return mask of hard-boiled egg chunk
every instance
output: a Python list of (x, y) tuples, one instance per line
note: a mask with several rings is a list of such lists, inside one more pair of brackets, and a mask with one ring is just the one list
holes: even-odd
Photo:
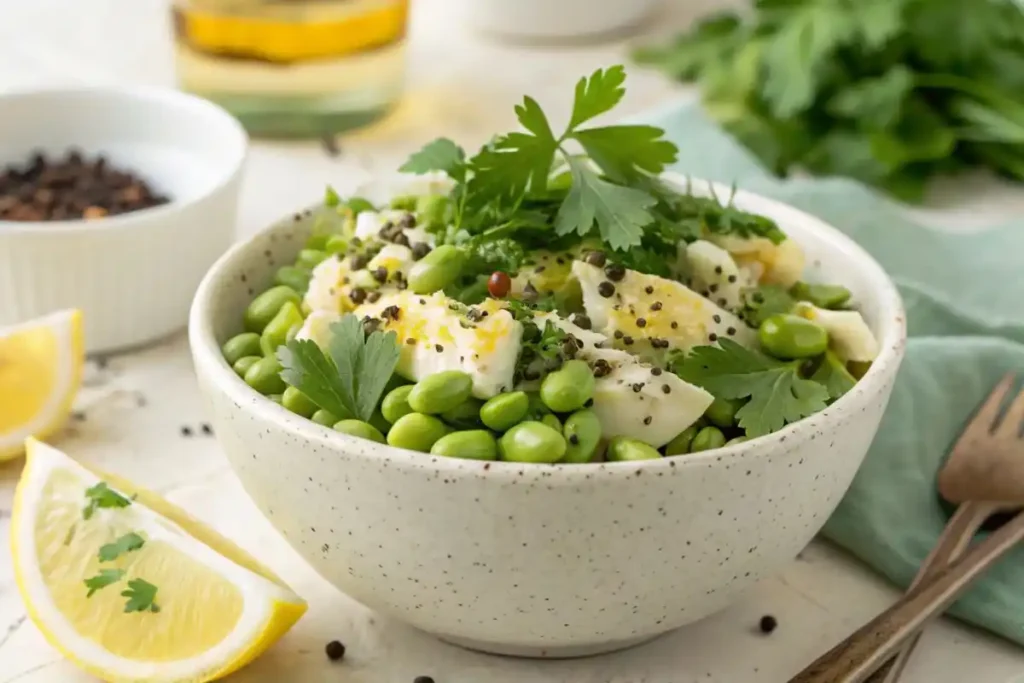
[(583, 343), (575, 356), (592, 364), (600, 361), (602, 369), (601, 376), (596, 377), (592, 408), (602, 423), (602, 435), (605, 439), (620, 435), (638, 439), (657, 447), (662, 446), (701, 417), (713, 400), (713, 396), (701, 388), (687, 383), (672, 373), (650, 365), (625, 351), (612, 348), (606, 336), (584, 329), (552, 313), (537, 314), (538, 324), (548, 321)]
[(351, 262), (349, 258), (342, 258), (338, 256), (331, 256), (323, 261), (314, 268), (307, 291), (304, 298), (304, 305), (310, 312), (317, 311), (326, 311), (336, 313), (351, 309), (351, 303), (346, 296), (351, 270)]
[(800, 280), (805, 266), (805, 256), (801, 247), (793, 240), (788, 238), (777, 244), (764, 237), (752, 237), (746, 238), (733, 235), (714, 235), (708, 235), (707, 239), (729, 252), (739, 267), (745, 267), (762, 271), (758, 278), (760, 282), (767, 284), (777, 284), (788, 288)]
[(685, 246), (685, 257), (691, 288), (722, 307), (732, 311), (738, 310), (743, 304), (742, 294), (744, 290), (756, 284), (756, 278), (752, 277), (749, 269), (740, 269), (730, 254), (724, 249), (711, 242), (704, 240), (698, 240)]
[(361, 317), (367, 316), (381, 320), (379, 329), (396, 331), (401, 350), (397, 373), (415, 382), (440, 371), (459, 370), (472, 376), (474, 397), (486, 399), (511, 388), (517, 359), (520, 351), (523, 328), (497, 300), (489, 299), (471, 310), (440, 293), (429, 295), (417, 295), (407, 291), (385, 293), (377, 302), (362, 304), (354, 312)]
[(879, 353), (879, 346), (875, 337), (859, 312), (855, 311), (821, 309), (807, 302), (798, 302), (794, 308), (794, 313), (817, 323), (828, 332), (830, 347), (842, 361), (866, 362), (873, 361)]
[(581, 261), (575, 261), (572, 269), (581, 284), (585, 309), (595, 329), (610, 337), (615, 345), (647, 359), (658, 361), (663, 359), (666, 351), (672, 349), (687, 351), (694, 346), (712, 344), (719, 338), (730, 338), (743, 345), (754, 344), (756, 333), (733, 314), (678, 282), (626, 269), (620, 280), (608, 278), (605, 270)]
[(407, 212), (398, 210), (384, 210), (382, 211), (363, 211), (359, 213), (356, 219), (355, 236), (361, 240), (378, 239), (381, 231), (387, 223), (395, 224), (405, 216)]
[(561, 309), (570, 310), (578, 309), (582, 305), (579, 285), (572, 272), (573, 254), (566, 252), (554, 252), (546, 250), (531, 251), (521, 269), (512, 280), (510, 296), (519, 299), (527, 299), (531, 296), (554, 296)]
[(295, 339), (310, 339), (322, 348), (326, 348), (330, 341), (332, 334), (330, 330), (331, 325), (341, 320), (341, 315), (332, 311), (317, 310), (308, 315), (299, 331), (296, 335)]

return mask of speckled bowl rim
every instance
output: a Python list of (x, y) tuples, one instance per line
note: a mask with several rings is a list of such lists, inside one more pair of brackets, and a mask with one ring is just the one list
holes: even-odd
[[(16, 99), (40, 98), (44, 105), (49, 98), (108, 97), (127, 101), (134, 100), (178, 110), (191, 116), (204, 116), (221, 128), (223, 135), (232, 137), (236, 147), (233, 154), (225, 159), (204, 189), (186, 200), (173, 198), (166, 204), (98, 219), (77, 219), (53, 221), (12, 221), (0, 220), (0, 235), (35, 233), (59, 235), (69, 233), (100, 232), (143, 229), (161, 219), (172, 220), (182, 208), (198, 204), (221, 191), (234, 180), (248, 155), (249, 137), (239, 121), (225, 110), (207, 99), (178, 90), (153, 86), (98, 86), (94, 87), (45, 87), (10, 90), (0, 94), (0, 103)], [(75, 116), (75, 107), (67, 107), (68, 118)], [(133, 113), (126, 110), (124, 116), (129, 116)]]
[[(204, 377), (210, 387), (222, 393), (241, 410), (262, 423), (285, 430), (295, 438), (309, 440), (327, 448), (341, 450), (353, 456), (381, 458), (401, 467), (454, 476), (479, 476), (486, 470), (488, 478), (506, 482), (528, 476), (544, 477), (549, 485), (575, 485), (584, 481), (609, 476), (625, 477), (672, 468), (694, 466), (712, 461), (725, 465), (742, 458), (776, 450), (785, 442), (811, 438), (838, 420), (842, 413), (859, 411), (882, 394), (886, 383), (894, 377), (905, 351), (906, 327), (903, 302), (893, 281), (873, 257), (840, 231), (821, 220), (787, 204), (751, 192), (735, 190), (734, 201), (748, 210), (769, 209), (783, 227), (799, 223), (806, 229), (816, 231), (829, 248), (840, 250), (856, 269), (868, 275), (879, 311), (880, 353), (868, 371), (849, 392), (822, 411), (770, 434), (734, 445), (695, 454), (664, 457), (658, 460), (575, 464), (544, 464), (467, 460), (435, 456), (368, 441), (334, 431), (288, 411), (249, 387), (223, 359), (208, 313), (212, 304), (212, 297), (233, 261), (246, 251), (250, 243), (288, 227), (281, 220), (231, 248), (211, 267), (198, 289), (190, 312), (189, 338), (197, 373)], [(662, 178), (681, 187), (691, 182), (695, 188), (705, 185), (718, 196), (729, 196), (733, 189), (721, 184), (667, 172)]]

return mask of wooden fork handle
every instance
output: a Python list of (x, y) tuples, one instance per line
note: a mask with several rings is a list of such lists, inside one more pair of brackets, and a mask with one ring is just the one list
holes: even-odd
[(1001, 528), (979, 543), (959, 559), (936, 571), (932, 577), (903, 596), (898, 602), (819, 658), (808, 667), (791, 679), (789, 683), (860, 683), (898, 650), (905, 639), (922, 628), (926, 621), (950, 606), (974, 580), (1024, 538), (1024, 511)]
[[(956, 559), (966, 550), (977, 533), (988, 517), (1000, 508), (996, 505), (978, 502), (966, 502), (958, 506), (954, 514), (949, 520), (932, 551), (923, 563), (908, 590), (912, 590), (935, 575), (936, 571)], [(919, 632), (910, 636), (896, 656), (886, 662), (875, 672), (865, 679), (867, 683), (897, 683), (923, 633)]]

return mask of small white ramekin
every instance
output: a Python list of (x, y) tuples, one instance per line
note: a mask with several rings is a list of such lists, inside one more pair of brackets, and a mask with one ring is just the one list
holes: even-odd
[(247, 136), (237, 121), (222, 109), (202, 99), (172, 90), (133, 87), (41, 90), (0, 95), (0, 167), (25, 163), (34, 152), (60, 157), (75, 148), (90, 157), (103, 153), (113, 166), (134, 172), (172, 200), (166, 205), (101, 219), (40, 222), (0, 221), (0, 326), (11, 325), (61, 309), (76, 308), (83, 310), (86, 351), (103, 353), (133, 347), (161, 338), (185, 326), (191, 299), (204, 273), (233, 240), (240, 182), (247, 149)]

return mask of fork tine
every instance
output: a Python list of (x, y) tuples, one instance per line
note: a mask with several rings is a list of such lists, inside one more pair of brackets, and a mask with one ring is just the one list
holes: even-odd
[(992, 430), (1001, 412), (1002, 405), (1016, 379), (1015, 373), (1008, 373), (992, 391), (970, 422), (969, 427), (980, 426), (987, 432)]

